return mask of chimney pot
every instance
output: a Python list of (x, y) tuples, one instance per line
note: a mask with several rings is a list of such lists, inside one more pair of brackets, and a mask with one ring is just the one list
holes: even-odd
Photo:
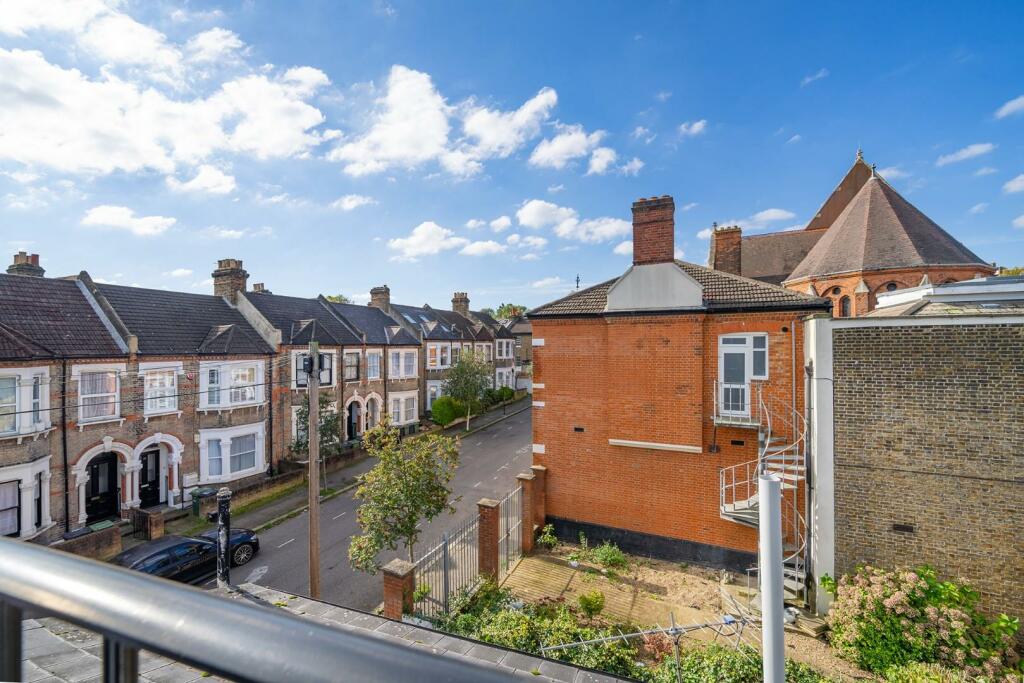
[(372, 288), (370, 291), (370, 300), (369, 305), (380, 309), (386, 311), (390, 308), (390, 289), (385, 283), (384, 285)]
[(452, 310), (468, 317), (470, 301), (467, 292), (454, 292), (452, 300)]
[(45, 271), (39, 264), (39, 254), (29, 254), (24, 251), (20, 251), (14, 255), (12, 264), (7, 269), (7, 274), (38, 277), (44, 277)]
[(633, 265), (645, 265), (674, 262), (674, 199), (668, 195), (635, 201), (632, 208), (633, 222)]
[(217, 268), (212, 274), (214, 289), (214, 295), (226, 298), (230, 303), (235, 303), (238, 292), (245, 292), (249, 275), (242, 266), (242, 259), (219, 259)]

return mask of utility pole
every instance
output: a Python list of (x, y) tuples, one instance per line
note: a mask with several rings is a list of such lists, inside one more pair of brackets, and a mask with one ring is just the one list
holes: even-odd
[(308, 474), (308, 524), (309, 590), (310, 597), (318, 600), (320, 596), (320, 560), (319, 556), (320, 542), (320, 513), (319, 440), (319, 386), (320, 358), (318, 342), (312, 340), (309, 344), (308, 355), (303, 369), (307, 372), (307, 388), (309, 401), (307, 434), (309, 467)]
[(230, 559), (231, 555), (230, 542), (231, 531), (230, 522), (230, 502), (232, 493), (227, 487), (221, 487), (216, 494), (217, 506), (218, 543), (217, 548), (217, 582), (218, 588), (226, 588), (230, 586)]

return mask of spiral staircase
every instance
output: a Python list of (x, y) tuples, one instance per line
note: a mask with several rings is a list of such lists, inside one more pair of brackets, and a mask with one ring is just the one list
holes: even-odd
[[(757, 397), (752, 397), (748, 426), (756, 426), (758, 430), (758, 459), (723, 468), (720, 473), (720, 516), (724, 519), (756, 529), (759, 525), (758, 476), (763, 473), (780, 480), (782, 492), (782, 519), (784, 596), (787, 603), (803, 607), (807, 606), (806, 567), (807, 531), (805, 518), (802, 512), (807, 499), (805, 459), (806, 453), (806, 424), (802, 415), (766, 396), (763, 387), (751, 387)], [(759, 613), (758, 568), (756, 564), (747, 570), (748, 608)]]

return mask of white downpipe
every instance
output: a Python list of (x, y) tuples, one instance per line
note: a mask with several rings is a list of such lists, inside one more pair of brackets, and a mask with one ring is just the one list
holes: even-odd
[(785, 683), (784, 658), (784, 637), (783, 576), (781, 508), (781, 481), (772, 476), (761, 474), (759, 478), (759, 568), (762, 620), (763, 680), (767, 683)]

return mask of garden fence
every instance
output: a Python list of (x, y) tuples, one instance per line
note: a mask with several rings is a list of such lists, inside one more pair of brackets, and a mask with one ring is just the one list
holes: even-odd
[(522, 536), (521, 532), (522, 518), (522, 488), (521, 485), (500, 501), (499, 508), (500, 525), (499, 534), (499, 582), (504, 579), (522, 556)]
[(441, 541), (432, 547), (415, 563), (416, 588), (418, 600), (414, 602), (414, 613), (427, 618), (434, 618), (447, 614), (450, 608), (452, 599), (461, 592), (472, 592), (479, 578), (478, 544), (479, 517), (475, 515), (455, 529), (443, 535)]

